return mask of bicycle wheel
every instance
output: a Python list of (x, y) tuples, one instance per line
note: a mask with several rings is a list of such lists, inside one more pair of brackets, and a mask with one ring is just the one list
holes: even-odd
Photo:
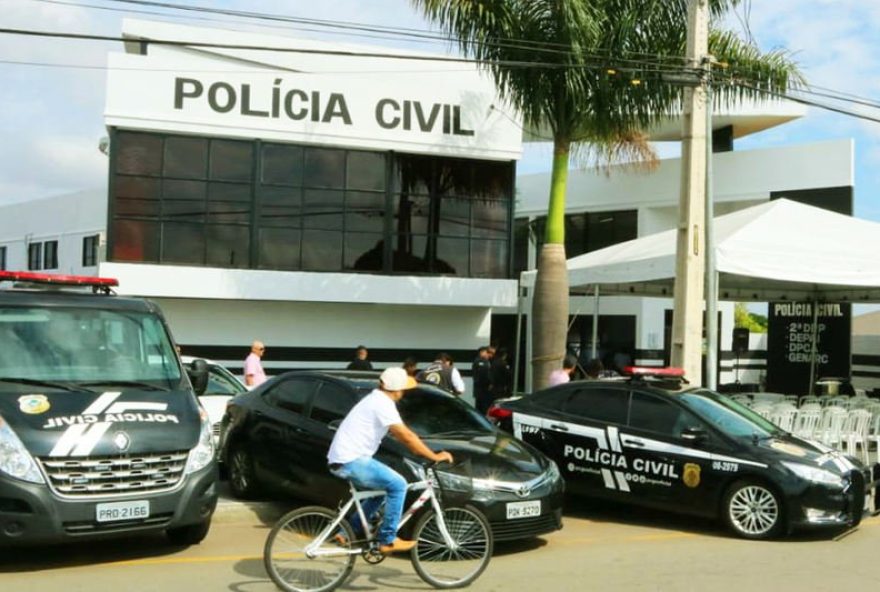
[[(281, 589), (290, 592), (323, 592), (332, 590), (342, 584), (351, 572), (356, 559), (355, 555), (344, 552), (349, 550), (354, 537), (352, 528), (344, 518), (339, 525), (339, 533), (345, 536), (344, 542), (337, 541), (332, 534), (317, 550), (332, 553), (309, 557), (306, 553), (306, 548), (338, 515), (334, 512), (324, 507), (305, 507), (286, 514), (274, 525), (267, 538), (264, 549), (264, 565), (272, 581)], [(341, 551), (337, 555), (331, 551)]]
[(469, 585), (480, 575), (489, 563), (493, 550), (493, 539), (489, 523), (482, 513), (474, 507), (467, 505), (460, 507), (449, 507), (443, 509), (443, 518), (448, 532), (453, 542), (453, 546), (448, 546), (441, 534), (437, 512), (430, 510), (425, 512), (414, 527), (413, 537), (418, 542), (411, 553), (411, 561), (418, 575), (427, 583), (436, 588), (454, 588)]

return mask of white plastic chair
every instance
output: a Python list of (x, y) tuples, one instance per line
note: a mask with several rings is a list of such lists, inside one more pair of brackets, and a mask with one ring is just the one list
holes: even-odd
[(799, 406), (802, 407), (807, 406), (805, 405), (815, 404), (819, 405), (819, 397), (815, 395), (807, 395), (799, 398)]
[(796, 437), (809, 440), (813, 438), (819, 424), (822, 412), (821, 407), (817, 404), (810, 404), (798, 410), (792, 432)]
[(797, 407), (799, 403), (799, 395), (795, 395), (791, 394), (793, 395), (785, 395), (784, 398), (785, 402), (789, 403)]
[(829, 447), (837, 448), (841, 441), (841, 431), (843, 424), (847, 417), (847, 413), (843, 408), (833, 406), (823, 408), (815, 436), (815, 439)]
[(734, 401), (743, 405), (747, 406), (751, 406), (752, 400), (749, 395), (741, 394), (733, 394), (730, 398)]
[(794, 430), (794, 426), (797, 414), (797, 410), (793, 405), (785, 404), (778, 404), (772, 408), (769, 416), (769, 420), (780, 428), (787, 432), (791, 432)]
[(846, 419), (841, 429), (840, 438), (840, 443), (843, 451), (847, 454), (853, 456), (857, 456), (861, 451), (861, 459), (866, 465), (868, 462), (868, 451), (867, 447), (868, 439), (868, 432), (870, 427), (871, 413), (862, 409), (848, 411)]

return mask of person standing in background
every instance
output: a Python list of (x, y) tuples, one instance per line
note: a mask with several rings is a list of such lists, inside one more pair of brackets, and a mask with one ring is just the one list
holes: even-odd
[(245, 384), (249, 387), (257, 387), (268, 379), (264, 371), (261, 363), (261, 359), (265, 352), (265, 345), (261, 342), (255, 340), (252, 344), (250, 353), (246, 358), (244, 365), (244, 370)]
[(488, 345), (479, 348), (477, 356), (472, 364), (472, 377), (474, 393), (475, 407), (481, 414), (485, 414), (491, 404), (491, 362)]
[(405, 359), (402, 365), (408, 376), (415, 377), (418, 373), (418, 362), (414, 357), (410, 356)]
[(563, 361), (562, 369), (557, 369), (551, 372), (548, 382), (548, 386), (554, 386), (570, 382), (573, 373), (576, 367), (576, 359), (570, 355), (566, 355)]
[(348, 364), (347, 369), (350, 370), (365, 370), (369, 371), (374, 369), (371, 363), (368, 359), (368, 351), (366, 347), (362, 345), (359, 345), (356, 350), (356, 356), (354, 360)]
[(459, 372), (454, 366), (454, 362), (451, 356), (446, 353), (439, 353), (434, 361), (423, 370), (417, 374), (417, 380), (420, 382), (430, 383), (456, 395), (460, 396), (464, 393), (465, 387), (463, 380)]
[(493, 402), (497, 399), (509, 397), (512, 393), (512, 373), (507, 358), (508, 354), (506, 348), (498, 348), (492, 361), (491, 372), (491, 398)]

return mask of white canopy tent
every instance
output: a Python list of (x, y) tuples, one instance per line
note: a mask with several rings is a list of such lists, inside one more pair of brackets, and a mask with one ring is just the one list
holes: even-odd
[[(778, 199), (715, 218), (714, 229), (719, 300), (742, 301), (880, 302), (880, 223), (859, 219), (785, 199)], [(567, 260), (570, 290), (574, 293), (609, 296), (672, 297), (675, 277), (676, 231), (672, 229), (615, 245)], [(536, 270), (521, 273), (520, 285), (529, 289), (534, 285)]]

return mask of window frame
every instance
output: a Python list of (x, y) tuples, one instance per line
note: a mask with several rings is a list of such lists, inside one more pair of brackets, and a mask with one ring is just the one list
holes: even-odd
[(43, 269), (43, 242), (32, 242), (28, 244), (28, 271), (38, 271)]
[(83, 267), (93, 267), (97, 265), (97, 254), (100, 237), (99, 233), (91, 235), (84, 236), (82, 240), (82, 257), (81, 262)]

